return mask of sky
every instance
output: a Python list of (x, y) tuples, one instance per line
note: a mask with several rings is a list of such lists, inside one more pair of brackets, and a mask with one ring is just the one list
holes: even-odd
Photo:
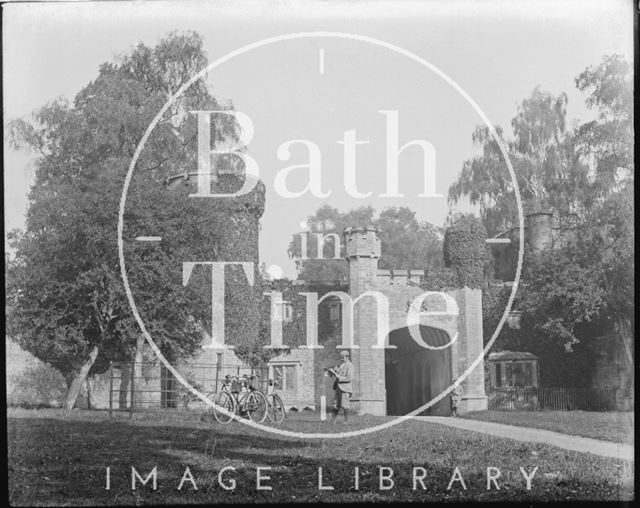
[[(593, 118), (573, 80), (588, 66), (598, 64), (605, 54), (620, 53), (632, 61), (632, 2), (611, 0), (407, 1), (371, 1), (337, 2), (312, 0), (307, 2), (273, 1), (16, 3), (3, 5), (4, 121), (24, 117), (58, 96), (72, 98), (97, 75), (99, 65), (129, 51), (140, 41), (152, 46), (171, 31), (194, 30), (201, 33), (210, 62), (264, 38), (303, 32), (339, 32), (376, 39), (404, 50), (404, 55), (370, 42), (336, 37), (300, 37), (259, 47), (243, 53), (210, 71), (207, 78), (218, 98), (232, 100), (236, 109), (250, 116), (255, 130), (247, 152), (256, 160), (267, 189), (267, 201), (260, 238), (260, 262), (280, 267), (285, 275), (295, 277), (295, 267), (285, 252), (292, 234), (301, 231), (303, 221), (325, 202), (342, 210), (369, 204), (378, 210), (391, 206), (410, 206), (420, 219), (442, 226), (448, 211), (446, 197), (420, 197), (424, 187), (424, 158), (421, 146), (410, 146), (398, 156), (400, 198), (385, 197), (389, 140), (386, 122), (397, 112), (399, 146), (416, 139), (431, 146), (435, 154), (435, 193), (445, 196), (465, 161), (477, 152), (471, 142), (471, 133), (484, 120), (459, 89), (470, 98), (492, 124), (509, 129), (518, 104), (538, 85), (555, 94), (567, 92), (569, 122)], [(5, 138), (5, 230), (22, 227), (33, 173), (32, 155), (13, 151)], [(309, 164), (309, 145), (318, 146), (322, 193), (330, 195), (321, 199), (306, 193), (296, 198), (279, 196), (274, 182), (291, 165)], [(356, 147), (356, 188), (367, 198), (357, 198), (345, 191), (343, 136), (354, 129), (357, 141), (369, 141)], [(304, 190), (308, 177), (304, 169), (292, 170), (285, 182), (292, 193)], [(406, 54), (411, 54), (429, 63), (425, 67)]]

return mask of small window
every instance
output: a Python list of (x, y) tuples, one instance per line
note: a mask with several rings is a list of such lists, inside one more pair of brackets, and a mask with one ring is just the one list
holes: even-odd
[(275, 314), (274, 319), (278, 319), (286, 323), (292, 322), (293, 318), (293, 304), (288, 301), (283, 301), (275, 305)]
[(274, 386), (276, 390), (291, 391), (296, 391), (296, 365), (273, 365), (273, 372)]
[(178, 385), (177, 381), (171, 372), (165, 367), (161, 366), (160, 370), (161, 406), (163, 408), (177, 408), (178, 389)]
[(288, 302), (283, 302), (283, 321), (288, 323), (292, 321), (293, 317), (293, 307), (292, 303)]
[(329, 319), (332, 321), (336, 321), (340, 320), (341, 316), (341, 311), (342, 307), (341, 302), (331, 302), (329, 305)]
[(508, 363), (503, 363), (503, 367), (504, 367), (502, 380), (503, 380), (502, 386), (506, 387), (510, 387), (513, 386), (513, 364), (510, 362), (506, 362)]

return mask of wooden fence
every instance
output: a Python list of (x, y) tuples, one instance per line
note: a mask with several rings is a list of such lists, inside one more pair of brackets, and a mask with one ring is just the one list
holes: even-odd
[(589, 411), (601, 411), (624, 410), (618, 397), (617, 388), (607, 387), (594, 389), (588, 388), (562, 387), (509, 387), (505, 388), (491, 388), (488, 393), (488, 410), (512, 411), (516, 410), (527, 411), (553, 410), (558, 411), (580, 410)]

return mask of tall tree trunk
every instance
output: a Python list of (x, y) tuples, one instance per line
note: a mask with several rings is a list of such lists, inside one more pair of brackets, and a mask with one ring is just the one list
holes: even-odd
[(75, 403), (89, 371), (93, 365), (98, 355), (99, 350), (97, 346), (94, 346), (91, 351), (87, 360), (78, 371), (67, 376), (67, 387), (68, 387), (63, 407), (67, 410), (71, 410), (75, 404)]
[(129, 401), (131, 394), (131, 369), (134, 368), (134, 381), (137, 385), (142, 382), (142, 347), (145, 341), (144, 336), (139, 336), (137, 340), (136, 347), (132, 361), (121, 364), (120, 369), (119, 407), (119, 409), (124, 410), (128, 407), (128, 401), (135, 406), (141, 394), (138, 389), (134, 386), (134, 401)]

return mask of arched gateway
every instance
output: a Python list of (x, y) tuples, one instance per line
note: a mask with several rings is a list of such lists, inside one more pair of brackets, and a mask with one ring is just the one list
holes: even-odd
[[(411, 335), (407, 322), (407, 313), (410, 302), (425, 292), (418, 286), (423, 270), (378, 270), (381, 248), (376, 228), (364, 228), (350, 228), (345, 231), (346, 251), (349, 268), (349, 294), (354, 299), (368, 291), (378, 291), (387, 297), (389, 304), (389, 345), (397, 345), (397, 349), (376, 349), (378, 305), (374, 298), (364, 296), (354, 308), (354, 343), (360, 346), (353, 351), (352, 358), (357, 372), (353, 400), (359, 412), (373, 415), (404, 414), (423, 405), (445, 389), (481, 355), (483, 350), (481, 290), (467, 287), (448, 291), (458, 305), (458, 315), (445, 312), (444, 304), (437, 304), (428, 299), (430, 315), (421, 317), (418, 335), (431, 347), (451, 346), (436, 350), (422, 348)], [(460, 413), (487, 408), (484, 378), (484, 361), (480, 362), (463, 383), (461, 399), (457, 409)], [(449, 415), (449, 397), (445, 398), (431, 409), (429, 414)]]

